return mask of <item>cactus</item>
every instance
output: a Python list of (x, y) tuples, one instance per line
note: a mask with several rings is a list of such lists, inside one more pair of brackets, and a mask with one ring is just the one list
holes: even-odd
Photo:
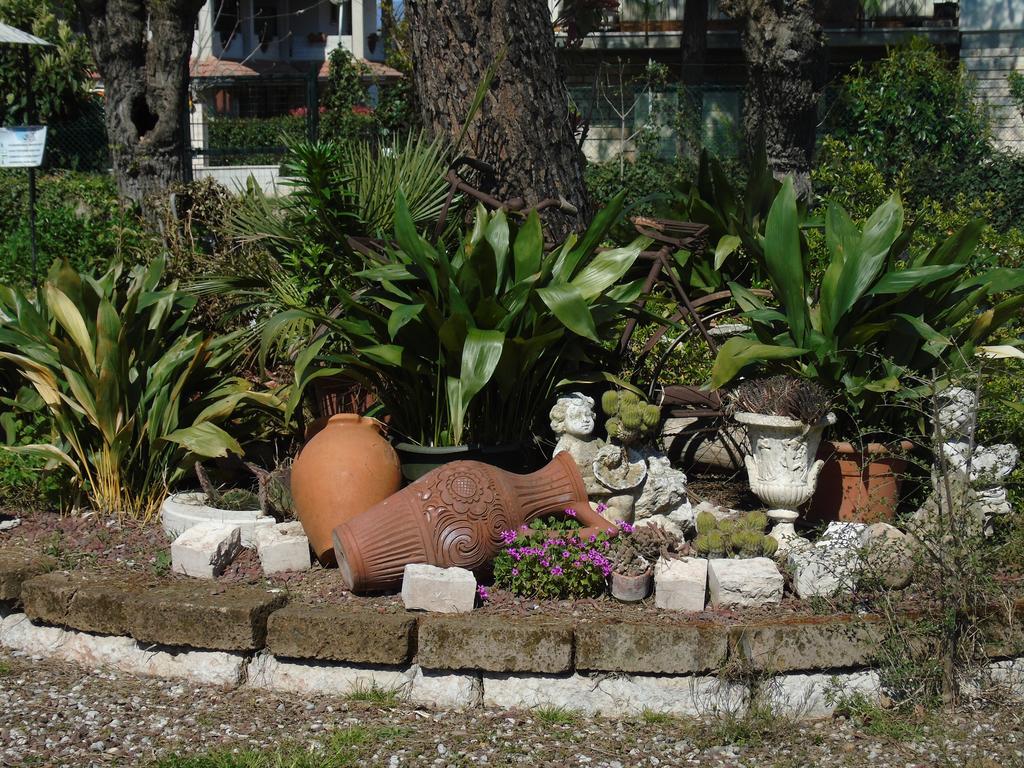
[(619, 393), (615, 390), (608, 390), (602, 394), (601, 401), (601, 406), (605, 415), (611, 417), (617, 413), (619, 405)]
[(694, 546), (697, 552), (700, 556), (707, 557), (711, 551), (708, 536), (705, 534), (699, 534), (694, 541)]
[(705, 534), (717, 528), (718, 520), (710, 511), (703, 510), (695, 517), (695, 525), (698, 535)]
[(621, 402), (619, 410), (619, 416), (625, 429), (631, 432), (638, 432), (642, 426), (642, 412), (640, 404), (635, 402)]
[(738, 527), (736, 521), (728, 519), (718, 521), (717, 529), (724, 535), (730, 535), (737, 531)]
[(242, 489), (230, 489), (221, 494), (216, 501), (216, 507), (222, 509), (234, 511), (249, 510), (254, 510), (260, 508), (259, 500), (256, 494), (250, 491)]
[(762, 551), (762, 542), (763, 536), (759, 533), (750, 530), (746, 530), (737, 535), (737, 542), (739, 551), (742, 556), (749, 557), (756, 557), (760, 555)]
[(619, 437), (622, 431), (622, 425), (619, 419), (615, 417), (611, 417), (605, 422), (605, 426), (609, 439), (615, 439)]
[(763, 555), (767, 557), (774, 557), (778, 550), (778, 541), (768, 535), (762, 537), (761, 544), (761, 550)]
[(726, 552), (726, 539), (719, 530), (713, 530), (706, 535), (708, 550), (708, 555), (724, 555)]
[(641, 420), (643, 427), (648, 431), (652, 431), (659, 425), (661, 418), (661, 410), (659, 406), (651, 404), (646, 404), (642, 406)]
[(743, 519), (743, 524), (746, 529), (754, 532), (761, 533), (768, 524), (768, 518), (766, 514), (760, 511), (748, 513)]

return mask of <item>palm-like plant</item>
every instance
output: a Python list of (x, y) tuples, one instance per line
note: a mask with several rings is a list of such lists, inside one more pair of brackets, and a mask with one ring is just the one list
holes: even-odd
[[(928, 393), (933, 372), (943, 376), (966, 365), (985, 341), (1024, 307), (1024, 269), (997, 268), (969, 275), (970, 260), (983, 224), (975, 220), (926, 253), (907, 259), (907, 249), (913, 230), (903, 228), (903, 206), (895, 193), (859, 227), (838, 205), (829, 206), (825, 219), (825, 242), (831, 258), (817, 287), (808, 276), (807, 251), (802, 235), (793, 184), (787, 178), (768, 214), (763, 241), (764, 260), (778, 308), (769, 307), (742, 286), (731, 285), (753, 330), (725, 342), (713, 366), (711, 386), (718, 388), (751, 369), (780, 371), (816, 380), (831, 392), (845, 395), (848, 414), (869, 430), (905, 432), (894, 413), (879, 410), (890, 399), (905, 404)], [(916, 418), (905, 406), (900, 412)]]
[(134, 267), (122, 288), (122, 269), (117, 265), (99, 278), (76, 273), (66, 264), (56, 263), (34, 301), (16, 288), (0, 288), (0, 359), (11, 363), (42, 397), (56, 437), (55, 443), (23, 446), (8, 449), (38, 455), (70, 467), (96, 510), (147, 519), (157, 507), (168, 486), (179, 478), (197, 458), (243, 453), (238, 441), (220, 426), (239, 416), (247, 404), (276, 409), (283, 404), (274, 394), (253, 392), (247, 382), (226, 373), (232, 356), (231, 337), (207, 338), (187, 327), (195, 301), (172, 284), (160, 287), (164, 265), (161, 258), (146, 267)]
[[(409, 209), (399, 192), (395, 209), (395, 248), (389, 249), (384, 262), (366, 258), (363, 269), (354, 275), (358, 289), (337, 292), (345, 312), (334, 318), (299, 309), (283, 313), (270, 322), (263, 344), (272, 344), (277, 327), (310, 315), (346, 342), (344, 350), (321, 356), (327, 339), (314, 343), (296, 362), (297, 392), (315, 376), (343, 374), (373, 390), (383, 403), (393, 430), (423, 445), (495, 444), (524, 439), (539, 422), (558, 383), (586, 365), (600, 362), (603, 352), (600, 341), (640, 295), (640, 282), (620, 282), (648, 241), (642, 237), (622, 248), (599, 252), (598, 246), (622, 210), (622, 195), (600, 213), (582, 237), (571, 236), (552, 253), (544, 253), (540, 218), (532, 212), (518, 230), (503, 213), (477, 208), (474, 226), (457, 248), (449, 251), (442, 242), (434, 246), (419, 235)], [(316, 368), (310, 364), (320, 356), (330, 367)]]

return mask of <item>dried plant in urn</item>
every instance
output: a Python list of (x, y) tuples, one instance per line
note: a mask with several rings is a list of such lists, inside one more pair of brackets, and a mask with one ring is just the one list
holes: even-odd
[(739, 423), (746, 426), (751, 451), (745, 458), (750, 488), (770, 507), (766, 515), (775, 523), (770, 535), (775, 540), (781, 553), (807, 542), (795, 533), (794, 524), (799, 515), (799, 508), (813, 495), (823, 463), (816, 455), (825, 428), (836, 420), (829, 410), (829, 399), (825, 390), (815, 383), (805, 379), (783, 375), (743, 382), (727, 394), (727, 409)]

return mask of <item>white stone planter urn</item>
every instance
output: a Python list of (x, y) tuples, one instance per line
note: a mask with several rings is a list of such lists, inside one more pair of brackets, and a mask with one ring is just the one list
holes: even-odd
[(769, 535), (779, 542), (779, 554), (808, 542), (796, 534), (794, 524), (799, 516), (799, 508), (809, 500), (814, 492), (823, 461), (815, 459), (825, 427), (835, 422), (835, 414), (829, 413), (813, 426), (791, 418), (745, 412), (735, 413), (734, 419), (746, 428), (751, 450), (745, 460), (751, 490), (768, 506), (767, 515), (775, 523)]

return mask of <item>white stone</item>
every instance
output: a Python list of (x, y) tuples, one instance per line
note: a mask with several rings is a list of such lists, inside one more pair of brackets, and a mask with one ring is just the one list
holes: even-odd
[(264, 574), (268, 575), (285, 572), (294, 572), (310, 570), (311, 564), (309, 544), (300, 522), (295, 521), (286, 523), (277, 524), (271, 527), (259, 527), (255, 533), (255, 544)]
[(744, 559), (711, 559), (708, 563), (708, 584), (711, 603), (717, 607), (738, 607), (757, 606), (781, 602), (783, 594), (784, 579), (774, 561), (764, 557)]
[(662, 558), (657, 561), (654, 572), (655, 590), (655, 603), (657, 608), (682, 611), (698, 612), (704, 610), (708, 575), (708, 561), (703, 558), (684, 558), (672, 560)]
[(227, 525), (215, 522), (208, 522), (194, 525), (179, 536), (171, 545), (172, 567), (173, 572), (198, 578), (213, 579), (220, 575), (238, 554), (241, 548), (240, 531), (238, 525)]
[(406, 609), (448, 613), (471, 612), (476, 598), (477, 581), (471, 571), (461, 568), (441, 568), (424, 564), (410, 564), (405, 567), (402, 586), (402, 599)]
[(480, 706), (483, 694), (482, 681), (477, 674), (456, 674), (433, 671), (425, 671), (416, 666), (409, 701), (415, 704), (426, 705), (441, 709), (449, 708), (454, 709), (475, 708)]
[(665, 515), (686, 531), (692, 528), (694, 517), (693, 509), (687, 494), (687, 478), (683, 472), (672, 467), (667, 456), (660, 452), (647, 452), (645, 456), (647, 463), (647, 477), (642, 487), (641, 493), (634, 506), (634, 516), (637, 521), (657, 515)]
[(776, 716), (810, 719), (831, 716), (842, 699), (857, 695), (863, 696), (872, 701), (879, 701), (881, 691), (878, 672), (868, 670), (853, 673), (831, 674), (800, 674), (777, 676), (763, 684), (761, 691), (765, 701)]
[(891, 589), (901, 589), (907, 586), (912, 578), (914, 563), (911, 544), (908, 536), (890, 524), (880, 522), (869, 525), (861, 535), (862, 576), (869, 577)]
[(791, 550), (787, 557), (788, 565), (793, 576), (793, 589), (797, 596), (803, 599), (811, 597), (830, 597), (856, 589), (862, 567), (861, 552), (863, 535), (867, 528), (864, 523), (831, 522), (822, 537), (814, 546)]
[(239, 655), (217, 651), (194, 650), (177, 652), (140, 646), (132, 637), (104, 636), (34, 624), (23, 614), (10, 614), (0, 624), (0, 645), (31, 655), (71, 662), (90, 668), (109, 667), (140, 676), (185, 679), (198, 683), (221, 686), (233, 686), (239, 683), (244, 667), (244, 658)]
[(17, 527), (21, 524), (21, 518), (11, 518), (6, 520), (0, 521), (0, 532), (10, 530)]
[(749, 698), (747, 687), (710, 677), (678, 676), (644, 676), (590, 677), (574, 674), (568, 677), (553, 677), (518, 675), (483, 675), (483, 706), (505, 709), (524, 709), (546, 707), (558, 707), (588, 715), (601, 715), (615, 717), (636, 716), (648, 711), (683, 716), (700, 716), (724, 713), (741, 714)]
[(312, 694), (342, 696), (373, 690), (395, 693), (404, 699), (410, 694), (415, 671), (396, 668), (375, 668), (315, 661), (282, 661), (269, 654), (259, 654), (248, 663), (246, 685), (253, 688), (306, 695)]
[(988, 688), (993, 689), (1018, 701), (1024, 700), (1024, 659), (1018, 658), (994, 662), (988, 666)]
[(276, 520), (272, 517), (263, 515), (262, 510), (224, 510), (205, 505), (206, 494), (193, 492), (171, 494), (163, 502), (161, 508), (161, 522), (164, 532), (172, 539), (194, 526), (201, 523), (211, 522), (239, 526), (242, 545), (251, 549), (255, 544), (255, 533), (258, 528), (275, 526)]

